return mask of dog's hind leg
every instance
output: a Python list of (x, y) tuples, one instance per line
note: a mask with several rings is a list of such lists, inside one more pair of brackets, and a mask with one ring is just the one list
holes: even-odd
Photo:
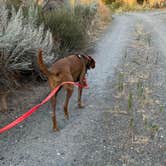
[(58, 126), (57, 128), (56, 114), (56, 95), (51, 98), (52, 111), (53, 109), (52, 115), (53, 129), (55, 131), (59, 131)]
[(66, 119), (69, 119), (68, 108), (69, 101), (71, 96), (72, 96), (73, 90), (73, 86), (69, 86), (68, 88), (64, 88), (67, 90), (66, 94), (66, 98), (64, 104), (64, 112)]

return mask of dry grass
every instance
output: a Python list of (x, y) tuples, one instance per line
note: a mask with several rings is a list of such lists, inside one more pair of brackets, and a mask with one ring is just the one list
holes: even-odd
[[(151, 73), (153, 69), (156, 64), (155, 59), (157, 59), (158, 54), (153, 49), (151, 39), (151, 34), (145, 32), (143, 27), (141, 23), (139, 22), (135, 29), (135, 33), (136, 39), (133, 44), (130, 45), (130, 49), (124, 53), (123, 62), (125, 63), (120, 66), (117, 72), (117, 77), (113, 96), (115, 100), (113, 108), (111, 113), (118, 115), (122, 115), (123, 114), (129, 116), (129, 123), (128, 127), (130, 138), (131, 138), (130, 143), (135, 144), (148, 144), (149, 140), (154, 138), (161, 127), (154, 121), (152, 117), (159, 114), (163, 112), (163, 105), (160, 100), (153, 99), (153, 91), (152, 86), (153, 82), (151, 82)], [(142, 130), (143, 132), (139, 134), (138, 133), (139, 130)], [(120, 74), (123, 73), (123, 75)]]

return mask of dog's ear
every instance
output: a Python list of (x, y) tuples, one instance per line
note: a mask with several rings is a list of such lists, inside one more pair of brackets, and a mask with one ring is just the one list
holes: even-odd
[(95, 68), (95, 64), (96, 64), (95, 60), (90, 56), (88, 56), (90, 60), (90, 66), (92, 69)]

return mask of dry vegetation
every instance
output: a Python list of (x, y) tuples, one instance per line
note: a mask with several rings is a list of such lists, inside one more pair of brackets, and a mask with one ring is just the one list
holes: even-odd
[(122, 0), (103, 0), (104, 3), (109, 7), (111, 11), (118, 13), (133, 11), (141, 11), (160, 8), (165, 8), (166, 6), (166, 2), (165, 0), (157, 1), (148, 2), (150, 1), (144, 1), (143, 4), (133, 3), (135, 2), (131, 3), (127, 3)]
[(123, 64), (119, 68), (117, 72), (117, 79), (114, 90), (114, 95), (115, 103), (113, 107), (113, 113), (118, 114), (122, 114), (130, 116), (128, 131), (130, 135), (130, 139), (129, 143), (136, 144), (148, 144), (149, 140), (154, 138), (160, 128), (159, 124), (157, 122), (158, 117), (163, 111), (163, 107), (162, 102), (154, 98), (154, 90), (156, 85), (154, 83), (154, 75), (155, 65), (157, 68), (158, 62), (158, 54), (152, 45), (151, 34), (144, 31), (143, 27), (139, 22), (135, 30), (135, 41), (131, 45), (126, 51), (125, 55), (123, 57)]
[[(26, 78), (27, 80), (33, 76), (33, 79), (41, 76), (36, 63), (36, 57), (38, 48), (42, 48), (44, 52), (44, 59), (46, 64), (50, 64), (54, 60), (60, 57), (64, 56), (70, 52), (76, 52), (87, 51), (88, 49), (93, 47), (96, 35), (102, 26), (103, 28), (103, 22), (105, 23), (109, 21), (109, 19), (106, 20), (105, 17), (110, 18), (110, 14), (108, 11), (103, 14), (101, 13), (107, 9), (103, 6), (95, 4), (83, 5), (77, 5), (73, 7), (68, 6), (68, 7), (62, 5), (60, 8), (53, 10), (42, 10), (41, 6), (39, 6), (29, 1), (27, 1), (31, 3), (22, 3), (18, 0), (13, 1), (9, 0), (5, 1), (1, 1), (0, 8), (0, 71), (1, 69), (0, 78), (0, 91), (2, 95), (7, 93), (10, 90), (20, 87), (20, 83)], [(27, 77), (22, 77), (25, 75)]]

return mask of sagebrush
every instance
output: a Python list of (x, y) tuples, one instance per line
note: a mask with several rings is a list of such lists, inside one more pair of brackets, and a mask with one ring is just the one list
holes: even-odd
[(36, 59), (38, 48), (42, 48), (44, 52), (44, 58), (46, 63), (51, 63), (54, 56), (52, 53), (53, 45), (53, 41), (51, 32), (49, 30), (45, 30), (44, 24), (38, 25), (38, 8), (31, 6), (28, 9), (27, 15), (24, 16), (21, 6), (17, 12), (13, 6), (10, 11), (7, 5), (3, 3), (0, 6), (0, 68), (1, 72), (0, 77), (0, 85), (5, 87), (9, 87), (9, 83), (15, 81), (11, 74), (20, 71), (31, 71), (36, 70)]

